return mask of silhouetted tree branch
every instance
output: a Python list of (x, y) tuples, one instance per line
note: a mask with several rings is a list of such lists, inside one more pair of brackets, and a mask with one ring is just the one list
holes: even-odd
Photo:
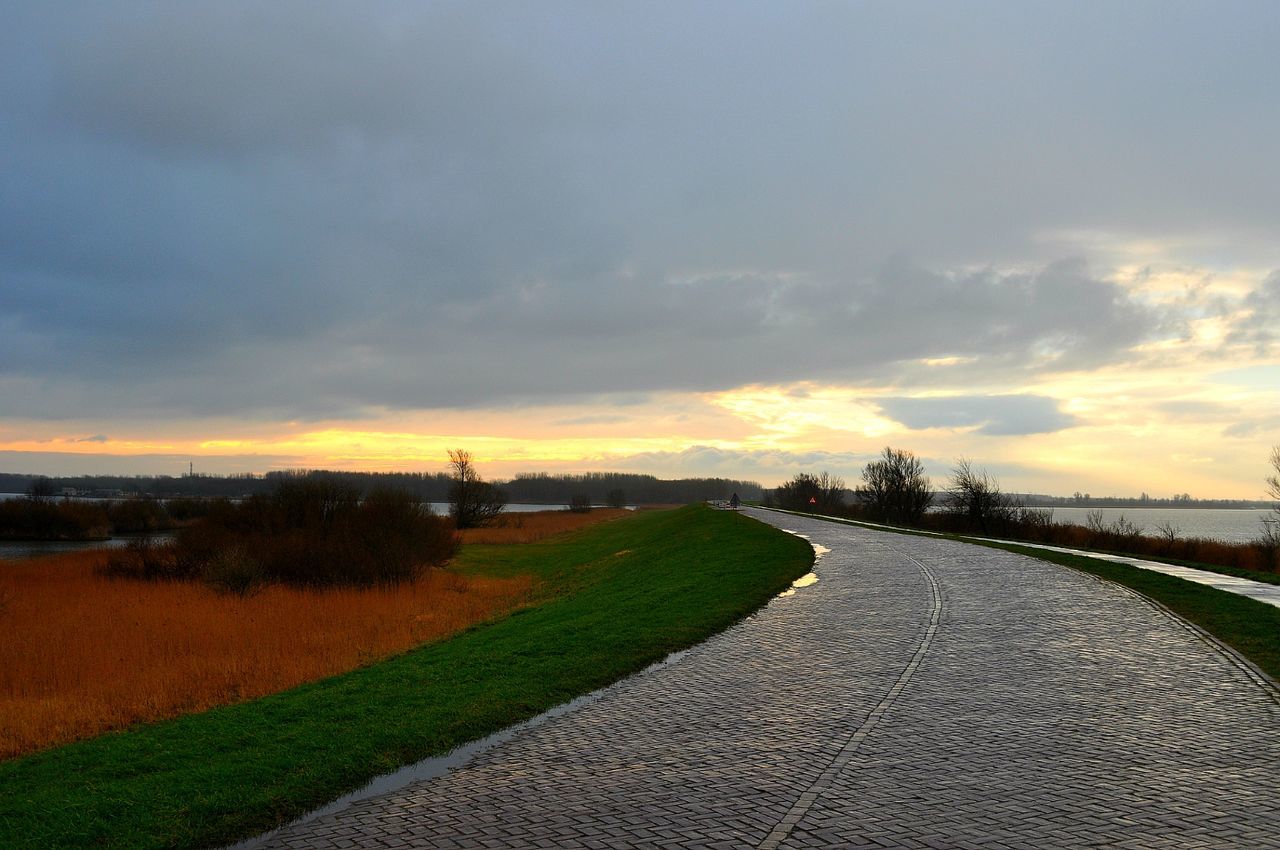
[(986, 534), (1011, 521), (1016, 513), (1017, 507), (1010, 498), (1001, 492), (998, 481), (984, 470), (975, 470), (968, 459), (960, 458), (952, 470), (949, 487), (949, 507), (951, 512), (962, 517), (969, 529)]
[(862, 475), (864, 483), (857, 492), (873, 519), (883, 522), (913, 525), (918, 523), (932, 502), (931, 484), (920, 461), (912, 452), (885, 447), (880, 459), (865, 465)]
[(835, 513), (843, 507), (845, 487), (843, 479), (824, 471), (818, 475), (803, 473), (797, 474), (791, 481), (775, 489), (774, 498), (780, 507), (791, 510), (825, 513)]
[(458, 529), (481, 527), (493, 521), (504, 510), (506, 499), (502, 492), (491, 484), (482, 480), (476, 470), (469, 452), (462, 449), (448, 450), (452, 480), (449, 492), (450, 512)]

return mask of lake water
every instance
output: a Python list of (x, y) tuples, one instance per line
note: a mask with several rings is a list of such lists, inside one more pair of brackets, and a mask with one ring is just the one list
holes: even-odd
[[(0, 540), (0, 561), (22, 559), (95, 548), (122, 548), (137, 536), (129, 535), (102, 540), (84, 541), (8, 541)], [(158, 533), (151, 536), (152, 540), (160, 542), (172, 536), (168, 533)]]
[(1157, 536), (1156, 528), (1163, 523), (1170, 523), (1179, 530), (1178, 537), (1183, 538), (1199, 537), (1216, 539), (1234, 543), (1245, 543), (1256, 539), (1261, 535), (1263, 518), (1277, 516), (1272, 510), (1240, 509), (1102, 508), (1056, 507), (1043, 509), (1051, 511), (1055, 522), (1086, 525), (1088, 516), (1093, 510), (1101, 511), (1104, 523), (1111, 524), (1121, 517), (1141, 528), (1144, 535)]

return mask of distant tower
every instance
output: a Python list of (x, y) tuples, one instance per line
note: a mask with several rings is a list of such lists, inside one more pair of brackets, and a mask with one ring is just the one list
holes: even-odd
[(189, 462), (189, 477), (194, 477), (194, 466), (193, 462)]

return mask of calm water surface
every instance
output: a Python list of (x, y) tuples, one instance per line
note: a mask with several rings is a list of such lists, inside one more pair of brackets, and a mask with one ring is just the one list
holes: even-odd
[[(128, 535), (103, 540), (83, 541), (0, 541), (0, 561), (37, 557), (47, 555), (98, 548), (121, 548), (138, 536)], [(162, 542), (171, 538), (171, 533), (158, 533), (150, 536), (153, 541)]]
[(1249, 542), (1261, 536), (1263, 518), (1277, 516), (1273, 511), (1250, 509), (1218, 509), (1122, 508), (1099, 508), (1056, 507), (1051, 509), (1054, 521), (1081, 525), (1085, 525), (1089, 514), (1096, 510), (1101, 511), (1105, 523), (1110, 524), (1122, 517), (1141, 528), (1144, 534), (1157, 536), (1157, 526), (1169, 522), (1179, 530), (1178, 538), (1196, 537), (1217, 539), (1235, 543)]

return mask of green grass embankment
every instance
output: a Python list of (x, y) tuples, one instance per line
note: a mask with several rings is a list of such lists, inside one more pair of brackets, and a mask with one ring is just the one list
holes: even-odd
[(507, 547), (470, 547), (457, 563), (460, 570), (501, 574), (534, 573), (544, 581), (540, 603), (499, 620), (369, 667), (255, 701), (106, 736), (0, 764), (0, 848), (183, 848), (217, 846), (267, 830), (401, 765), (444, 752), (616, 680), (724, 628), (764, 603), (811, 567), (812, 551), (806, 542), (739, 515), (697, 507), (642, 514), (547, 542)]

